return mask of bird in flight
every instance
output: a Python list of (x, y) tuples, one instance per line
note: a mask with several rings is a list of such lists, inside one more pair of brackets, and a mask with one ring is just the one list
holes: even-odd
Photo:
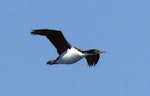
[(59, 55), (55, 60), (48, 61), (47, 64), (51, 65), (60, 64), (72, 64), (78, 61), (83, 58), (86, 58), (87, 62), (89, 66), (95, 66), (97, 63), (99, 59), (100, 55), (100, 53), (105, 53), (105, 51), (103, 51), (95, 49), (88, 50), (84, 51), (77, 48), (73, 46), (66, 40), (61, 31), (57, 30), (45, 29), (37, 29), (39, 30), (34, 30), (30, 33), (34, 35), (39, 35), (46, 36), (49, 40), (55, 47), (56, 48)]

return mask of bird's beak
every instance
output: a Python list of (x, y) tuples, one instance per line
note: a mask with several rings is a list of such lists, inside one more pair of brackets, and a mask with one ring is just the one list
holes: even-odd
[(107, 53), (105, 51), (97, 50), (94, 52), (97, 54), (103, 53)]
[(100, 53), (100, 50), (96, 50), (95, 53), (98, 54)]
[(106, 53), (106, 51), (100, 51), (100, 53)]

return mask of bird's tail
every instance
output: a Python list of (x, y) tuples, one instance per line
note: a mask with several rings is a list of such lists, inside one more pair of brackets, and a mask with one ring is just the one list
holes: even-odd
[(49, 61), (46, 63), (50, 65), (59, 64), (55, 61), (57, 60), (51, 60), (53, 61)]

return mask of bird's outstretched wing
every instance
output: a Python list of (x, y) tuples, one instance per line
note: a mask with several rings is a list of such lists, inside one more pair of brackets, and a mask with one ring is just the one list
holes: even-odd
[(59, 55), (63, 53), (66, 49), (71, 48), (71, 46), (64, 37), (61, 31), (56, 30), (44, 29), (40, 29), (36, 30), (33, 30), (31, 33), (31, 34), (36, 35), (43, 35), (47, 37), (50, 41), (56, 48)]
[(86, 57), (87, 62), (89, 66), (95, 66), (97, 63), (100, 57), (99, 53), (98, 55), (90, 55)]

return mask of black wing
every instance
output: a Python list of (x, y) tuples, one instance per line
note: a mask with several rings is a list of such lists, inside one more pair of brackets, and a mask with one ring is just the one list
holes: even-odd
[(42, 29), (37, 29), (39, 30), (34, 30), (30, 33), (36, 35), (43, 35), (47, 37), (56, 48), (58, 53), (59, 53), (59, 55), (63, 53), (66, 49), (70, 48), (71, 46), (64, 37), (61, 31), (56, 30)]
[(100, 57), (100, 55), (90, 55), (86, 57), (87, 62), (89, 66), (95, 66), (97, 63)]

